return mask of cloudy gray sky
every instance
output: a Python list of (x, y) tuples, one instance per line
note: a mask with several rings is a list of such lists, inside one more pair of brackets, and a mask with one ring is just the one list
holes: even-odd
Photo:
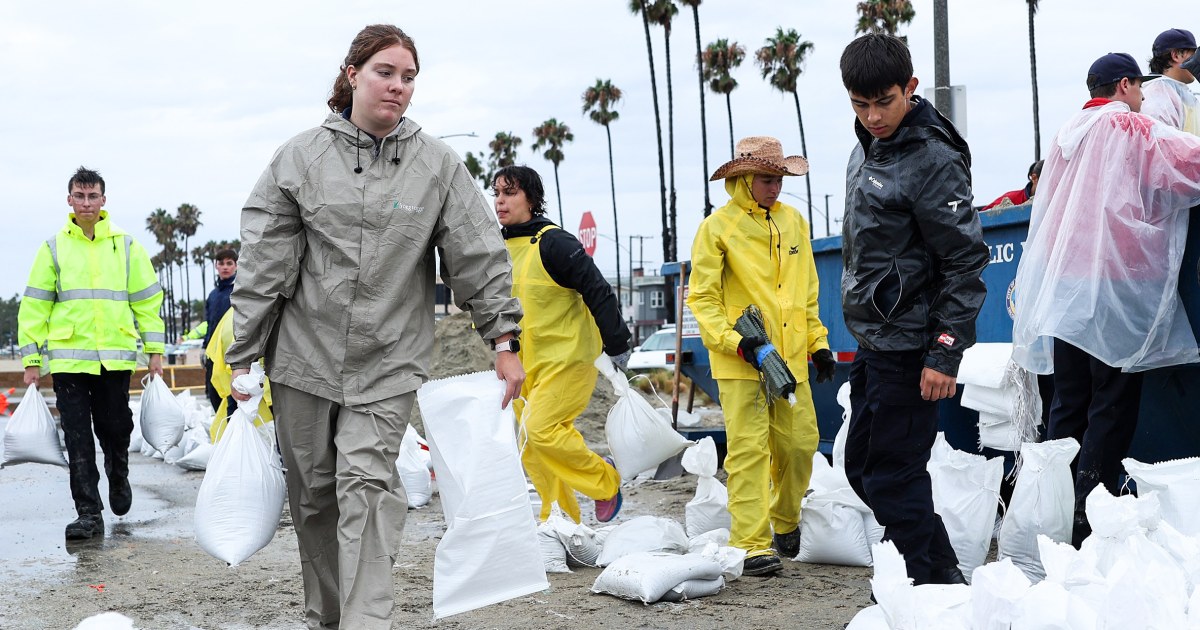
[[(409, 115), (434, 136), (477, 132), (478, 136), (446, 139), (458, 152), (483, 151), (496, 131), (510, 131), (525, 139), (518, 158), (543, 173), (556, 219), (551, 164), (530, 150), (533, 127), (552, 116), (568, 124), (576, 136), (560, 169), (565, 225), (574, 232), (584, 211), (593, 211), (603, 236), (595, 258), (606, 273), (615, 271), (611, 198), (604, 130), (581, 114), (581, 93), (598, 78), (609, 79), (626, 93), (612, 130), (621, 243), (628, 247), (630, 234), (654, 236), (644, 244), (646, 266), (656, 269), (661, 262), (657, 159), (647, 57), (641, 21), (628, 13), (626, 0), (397, 1), (393, 0), (189, 2), (63, 0), (58, 2), (4, 2), (0, 7), (0, 84), (6, 87), (0, 118), (0, 185), (4, 192), (0, 287), (3, 297), (22, 292), (35, 248), (64, 223), (67, 211), (65, 182), (79, 164), (100, 170), (108, 182), (108, 208), (117, 223), (134, 232), (153, 254), (158, 248), (144, 228), (146, 216), (159, 206), (172, 211), (185, 201), (201, 208), (203, 225), (192, 242), (236, 238), (240, 206), (276, 147), (294, 134), (321, 123), (331, 83), (353, 35), (366, 23), (391, 22), (406, 30), (418, 44), (422, 67)], [(759, 76), (752, 54), (777, 27), (794, 28), (815, 45), (800, 83), (818, 235), (823, 234), (825, 195), (836, 223), (843, 210), (845, 162), (853, 145), (852, 114), (837, 70), (841, 50), (854, 37), (855, 3), (851, 0), (706, 0), (699, 11), (702, 43), (728, 37), (748, 48), (748, 60), (734, 73), (740, 85), (732, 96), (734, 135), (775, 135), (789, 153), (802, 153), (792, 97), (772, 91)], [(950, 1), (951, 83), (967, 86), (967, 134), (973, 153), (976, 203), (1021, 186), (1034, 153), (1025, 1)], [(1169, 27), (1189, 28), (1183, 0), (1158, 0), (1135, 8), (1125, 0), (1043, 1), (1036, 20), (1043, 152), (1062, 123), (1087, 100), (1083, 77), (1092, 60), (1109, 51), (1131, 52), (1145, 68), (1153, 36)], [(699, 103), (692, 15), (684, 8), (671, 39), (680, 253), (688, 252), (703, 204)], [(933, 85), (932, 0), (915, 0), (916, 18), (905, 30), (923, 88)], [(731, 156), (724, 98), (707, 96), (710, 172)], [(666, 103), (662, 32), (652, 31), (664, 119)], [(784, 191), (804, 196), (803, 180), (788, 179)], [(721, 184), (710, 186), (717, 206), (726, 200)], [(803, 208), (804, 200), (787, 196), (781, 200)], [(196, 277), (192, 295), (203, 295)]]

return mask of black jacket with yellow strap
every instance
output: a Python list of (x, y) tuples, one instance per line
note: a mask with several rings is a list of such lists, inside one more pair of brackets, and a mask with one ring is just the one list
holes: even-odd
[(847, 201), (843, 231), (843, 271), (841, 288), (845, 323), (861, 347), (879, 351), (926, 350), (925, 366), (955, 377), (964, 350), (975, 343), (975, 322), (987, 292), (980, 275), (989, 262), (988, 247), (984, 244), (979, 217), (972, 204), (969, 147), (953, 125), (924, 100), (914, 96), (914, 105), (893, 136), (875, 140), (857, 120), (854, 128), (859, 139), (847, 169)]
[[(535, 217), (529, 222), (502, 228), (503, 237), (507, 240), (519, 238), (536, 239), (542, 264), (552, 280), (563, 288), (573, 290), (579, 294), (595, 322), (602, 340), (604, 352), (612, 357), (629, 350), (630, 332), (622, 318), (619, 306), (611, 286), (575, 237), (544, 217)], [(538, 307), (534, 304), (526, 304), (525, 311), (532, 311)], [(531, 331), (526, 331), (523, 337), (528, 337)]]

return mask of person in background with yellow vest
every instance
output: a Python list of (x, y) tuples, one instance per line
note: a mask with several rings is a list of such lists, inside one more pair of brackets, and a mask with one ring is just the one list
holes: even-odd
[(580, 522), (580, 509), (575, 495), (577, 491), (595, 500), (595, 518), (602, 523), (613, 519), (621, 507), (620, 478), (610, 458), (602, 458), (590, 450), (573, 423), (589, 403), (598, 373), (593, 363), (603, 349), (622, 370), (630, 357), (630, 332), (624, 323), (612, 288), (577, 239), (545, 217), (544, 188), (537, 172), (523, 165), (501, 168), (494, 176), (495, 209), (513, 264), (513, 296), (520, 300), (525, 313), (518, 352), (527, 375), (521, 393), (524, 401), (514, 401), (514, 409), (524, 424), (522, 461), (542, 501), (541, 519), (546, 520), (555, 501), (571, 519)]
[[(808, 380), (808, 358), (811, 354), (820, 382), (832, 379), (836, 364), (818, 313), (818, 281), (807, 224), (798, 210), (778, 201), (783, 176), (803, 176), (808, 170), (807, 160), (799, 156), (784, 157), (780, 141), (762, 135), (739, 140), (735, 159), (718, 168), (710, 180), (723, 179), (731, 200), (701, 223), (693, 244), (688, 304), (697, 320), (705, 347), (709, 350), (713, 377), (717, 378), (729, 449), (724, 465), (728, 475), (729, 506), (732, 522), (729, 544), (747, 551), (744, 574), (760, 576), (777, 572), (783, 565), (776, 552), (791, 558), (798, 554), (800, 502), (808, 487), (819, 436)], [(756, 349), (770, 342), (798, 380), (795, 405), (782, 398), (768, 405), (760, 386)], [(751, 303), (762, 309), (769, 338), (742, 337), (732, 326)]]
[(43, 244), (37, 253), (18, 312), (18, 337), (27, 386), (37, 384), (43, 365), (51, 372), (68, 453), (70, 484), (78, 518), (66, 527), (67, 540), (87, 539), (104, 533), (94, 439), (104, 452), (104, 466), (109, 482), (109, 508), (118, 516), (128, 513), (133, 498), (128, 479), (128, 451), (133, 424), (129, 401), (130, 380), (136, 364), (139, 335), (149, 359), (149, 372), (161, 377), (165, 327), (158, 311), (164, 297), (148, 254), (128, 233), (114, 225), (105, 209), (105, 182), (97, 172), (80, 167), (69, 181), (67, 202), (73, 210), (65, 227)]

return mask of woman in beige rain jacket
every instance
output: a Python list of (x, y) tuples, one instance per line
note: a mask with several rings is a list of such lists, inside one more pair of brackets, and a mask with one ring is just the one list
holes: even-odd
[[(232, 297), (235, 339), (225, 355), (236, 376), (263, 355), (273, 389), (279, 445), (286, 465), (289, 500), (300, 549), (308, 628), (390, 628), (394, 603), (392, 569), (399, 551), (407, 502), (394, 465), (417, 388), (426, 379), (433, 342), (434, 252), (439, 253), (443, 275), (460, 307), (469, 311), (482, 338), (501, 343), (519, 334), (520, 306), (511, 295), (511, 264), (494, 218), (457, 155), (405, 116), (420, 65), (413, 40), (393, 25), (373, 25), (358, 33), (335, 81), (329, 115), (321, 126), (299, 134), (278, 150), (243, 208), (239, 276)], [(519, 391), (525, 375), (515, 352), (497, 352), (496, 373), (508, 385), (504, 405)]]

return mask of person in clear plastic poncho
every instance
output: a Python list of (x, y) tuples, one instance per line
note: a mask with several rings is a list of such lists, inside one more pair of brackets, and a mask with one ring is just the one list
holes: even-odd
[(1081, 442), (1076, 481), (1076, 545), (1090, 532), (1083, 513), (1083, 498), (1100, 482), (1117, 495), (1121, 460), (1126, 454), (1136, 426), (1143, 370), (1200, 361), (1196, 340), (1178, 295), (1178, 280), (1188, 226), (1188, 208), (1200, 201), (1200, 139), (1140, 114), (1142, 73), (1130, 55), (1109, 53), (1094, 63), (1087, 78), (1092, 100), (1058, 132), (1045, 163), (1016, 280), (1013, 359), (1023, 368), (1039, 374), (1054, 373), (1055, 397), (1051, 409), (1047, 438), (1073, 437)]

